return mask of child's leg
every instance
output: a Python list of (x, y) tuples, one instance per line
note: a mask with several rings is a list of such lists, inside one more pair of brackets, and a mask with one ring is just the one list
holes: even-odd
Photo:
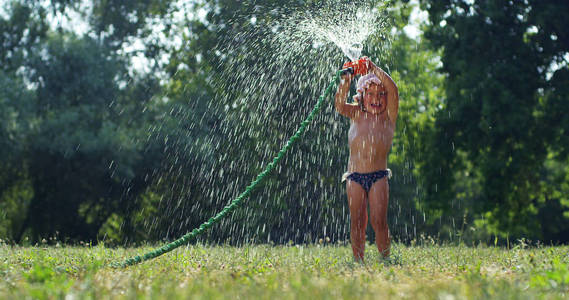
[(389, 187), (387, 178), (384, 178), (374, 183), (368, 194), (370, 206), (370, 221), (376, 235), (376, 242), (379, 252), (385, 257), (389, 256), (390, 246), (390, 240), (387, 222), (387, 214), (389, 194)]
[(368, 219), (366, 200), (366, 195), (365, 191), (361, 185), (348, 179), (347, 184), (347, 192), (350, 211), (351, 229), (351, 243), (355, 260), (363, 262), (365, 245), (365, 231)]

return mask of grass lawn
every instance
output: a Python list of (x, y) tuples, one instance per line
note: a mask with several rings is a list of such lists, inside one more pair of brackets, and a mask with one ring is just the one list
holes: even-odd
[(157, 259), (124, 269), (114, 269), (106, 266), (112, 262), (145, 252), (152, 248), (116, 249), (102, 247), (18, 247), (0, 244), (0, 298), (11, 299), (35, 298), (44, 299), (156, 298), (169, 299), (173, 298), (312, 299), (387, 299), (553, 299), (569, 297), (569, 247), (525, 247), (523, 243), (512, 248), (427, 245), (417, 246), (392, 245), (392, 258), (388, 261), (381, 260), (375, 247), (366, 246), (366, 264), (354, 263), (351, 258), (351, 248), (345, 245), (325, 245), (283, 246), (255, 245), (239, 247), (194, 245), (180, 248)]

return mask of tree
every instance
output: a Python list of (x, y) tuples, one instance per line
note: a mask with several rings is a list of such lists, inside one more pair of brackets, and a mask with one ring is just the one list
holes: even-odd
[(34, 71), (31, 80), (38, 83), (34, 117), (29, 120), (35, 125), (27, 137), (26, 154), (26, 164), (34, 193), (25, 221), (17, 238), (21, 238), (28, 228), (34, 239), (54, 235), (57, 231), (63, 236), (73, 239), (96, 239), (98, 231), (112, 213), (127, 214), (135, 204), (134, 199), (150, 184), (143, 178), (153, 169), (151, 155), (145, 155), (144, 132), (139, 118), (135, 118), (133, 113), (125, 114), (131, 106), (136, 107), (138, 99), (127, 99), (118, 86), (124, 79), (123, 62), (95, 41), (88, 38), (79, 39), (72, 35), (56, 35), (49, 40), (43, 54), (30, 61), (28, 67)]
[[(425, 35), (436, 49), (442, 49), (442, 71), (447, 77), (445, 106), (437, 115), (437, 133), (432, 139), (432, 154), (425, 161), (423, 171), (428, 207), (447, 212), (453, 200), (459, 197), (461, 187), (479, 187), (478, 192), (470, 195), (474, 212), (490, 233), (515, 236), (545, 237), (536, 215), (553, 201), (567, 203), (566, 198), (554, 182), (565, 181), (558, 172), (550, 168), (551, 162), (566, 163), (568, 144), (566, 139), (567, 121), (559, 117), (559, 112), (567, 109), (567, 54), (569, 47), (566, 28), (569, 24), (563, 14), (569, 7), (565, 1), (420, 1), (429, 12), (430, 25)], [(555, 215), (562, 212), (550, 210), (542, 213)]]
[[(126, 53), (120, 48), (136, 39), (155, 39), (148, 20), (166, 15), (170, 6), (170, 1), (96, 1), (90, 6), (83, 6), (79, 1), (56, 0), (43, 3), (12, 1), (4, 6), (6, 14), (0, 18), (0, 85), (3, 89), (0, 93), (0, 142), (2, 158), (0, 165), (0, 206), (5, 213), (0, 221), (3, 235), (17, 240), (30, 234), (34, 240), (60, 233), (63, 238), (96, 240), (100, 232), (109, 222), (119, 220), (125, 237), (134, 237), (137, 230), (136, 216), (144, 202), (140, 196), (158, 179), (156, 171), (164, 158), (166, 143), (155, 143), (150, 132), (162, 113), (155, 97), (159, 92), (159, 82), (155, 74), (142, 75), (127, 69), (130, 57), (141, 54), (137, 51)], [(51, 30), (47, 20), (48, 15), (66, 19), (72, 10), (86, 17), (91, 26), (86, 34), (80, 37), (60, 26)], [(160, 44), (149, 44), (142, 53), (148, 58), (153, 59), (161, 54)]]
[(33, 112), (33, 103), (36, 95), (28, 89), (29, 83), (19, 75), (23, 70), (23, 64), (44, 40), (47, 30), (46, 24), (36, 21), (45, 18), (45, 10), (33, 5), (27, 5), (17, 2), (11, 2), (4, 5), (5, 15), (0, 21), (0, 72), (0, 209), (3, 213), (0, 219), (0, 234), (4, 237), (10, 238), (17, 234), (21, 226), (30, 199), (33, 194), (30, 185), (26, 168), (26, 157), (22, 153), (25, 148), (25, 141), (31, 127), (28, 121)]

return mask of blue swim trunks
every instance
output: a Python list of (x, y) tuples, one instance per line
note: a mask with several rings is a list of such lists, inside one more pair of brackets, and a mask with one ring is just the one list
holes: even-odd
[(369, 173), (348, 172), (343, 175), (342, 180), (343, 182), (347, 179), (359, 183), (363, 187), (366, 192), (368, 192), (373, 184), (377, 181), (385, 177), (391, 178), (392, 174), (390, 168), (385, 170), (379, 170), (375, 172)]

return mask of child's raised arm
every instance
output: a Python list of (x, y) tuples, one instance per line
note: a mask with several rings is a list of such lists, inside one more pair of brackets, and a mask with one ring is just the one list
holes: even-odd
[(350, 86), (351, 81), (354, 75), (348, 73), (343, 75), (339, 84), (337, 92), (335, 96), (335, 107), (339, 114), (349, 118), (354, 118), (359, 111), (359, 106), (356, 104), (350, 104), (346, 102), (347, 96), (349, 94)]

